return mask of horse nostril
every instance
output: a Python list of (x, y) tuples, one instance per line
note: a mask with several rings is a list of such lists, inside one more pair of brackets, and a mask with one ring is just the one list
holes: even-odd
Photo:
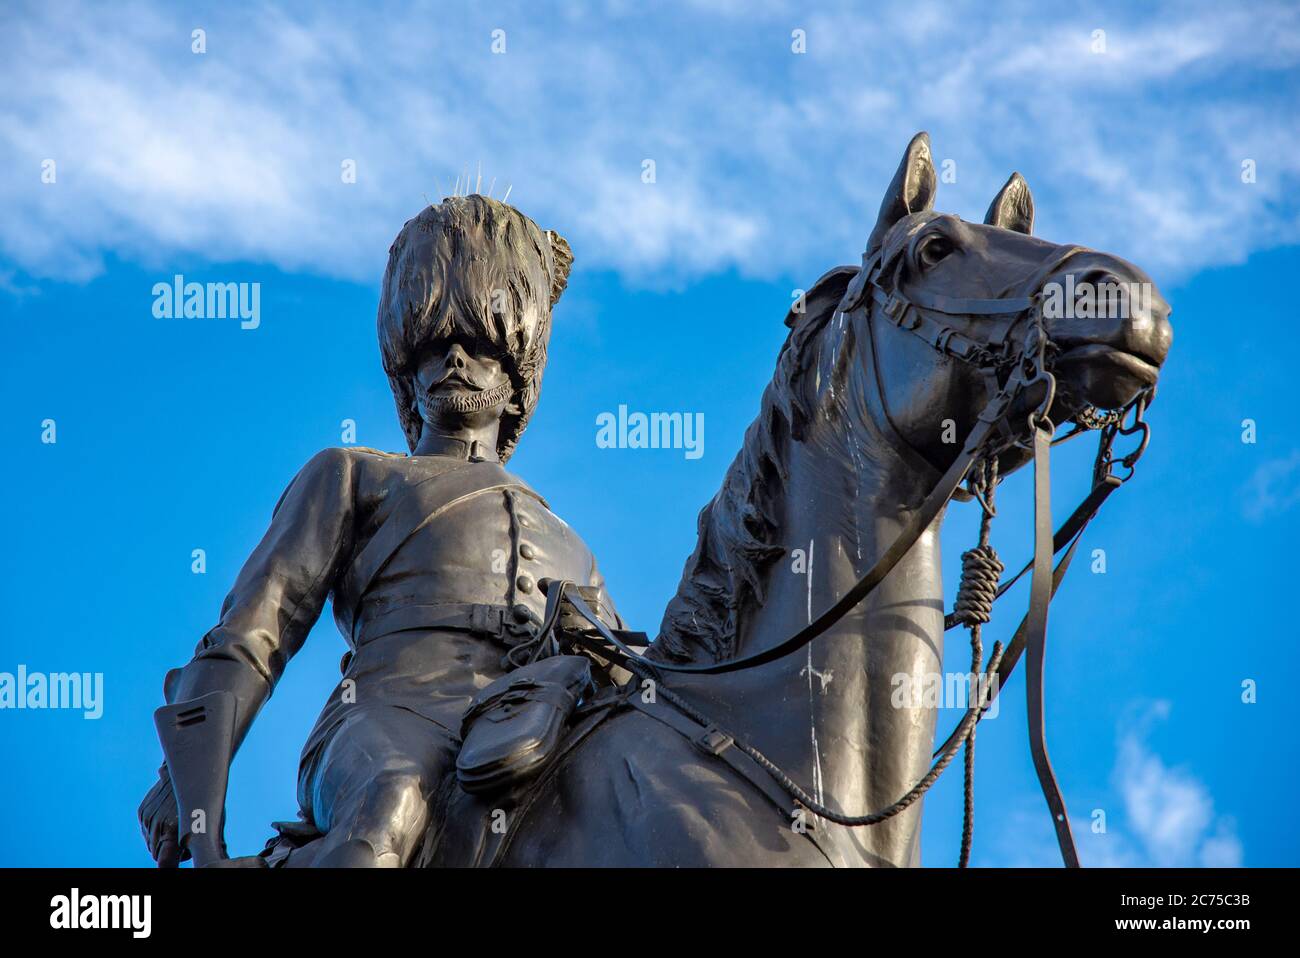
[(1143, 274), (1107, 257), (1099, 261), (1077, 263), (1074, 268), (1057, 273), (1043, 288), (1043, 318), (1049, 323), (1049, 332), (1064, 354), (1079, 348), (1093, 351), (1076, 355), (1098, 355), (1097, 349), (1117, 350), (1158, 368), (1167, 356), (1172, 339), (1172, 328), (1168, 320), (1169, 308), (1154, 285)]
[(1169, 308), (1160, 301), (1159, 305), (1144, 318), (1143, 341), (1142, 346), (1138, 351), (1158, 365), (1162, 364), (1167, 356), (1173, 339), (1173, 329), (1169, 318)]

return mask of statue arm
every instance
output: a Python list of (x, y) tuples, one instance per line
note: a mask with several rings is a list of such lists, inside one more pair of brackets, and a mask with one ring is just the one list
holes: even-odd
[(289, 659), (300, 649), (351, 553), (357, 460), (344, 449), (327, 449), (313, 457), (294, 479), (276, 506), (270, 527), (244, 565), (223, 605), (219, 623), (202, 638), (192, 661), (168, 685), (168, 701), (185, 701), (216, 690), (231, 691), (237, 700), (234, 749), (241, 743), (259, 710), (274, 689)]
[[(169, 673), (164, 686), (167, 703), (189, 703), (215, 692), (230, 693), (235, 702), (231, 738), (195, 759), (199, 764), (181, 770), (189, 786), (200, 794), (217, 780), (224, 782), (229, 763), (278, 680), (286, 664), (303, 643), (351, 552), (357, 461), (344, 450), (331, 449), (314, 456), (293, 480), (275, 509), (270, 527), (244, 566), (223, 605), (220, 623), (204, 636), (190, 664)], [(171, 868), (190, 853), (179, 840), (179, 813), (172, 774), (164, 764), (159, 779), (146, 794), (138, 812), (144, 838), (153, 859)]]

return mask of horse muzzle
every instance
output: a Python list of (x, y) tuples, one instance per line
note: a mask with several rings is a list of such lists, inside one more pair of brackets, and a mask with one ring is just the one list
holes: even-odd
[(1068, 266), (1049, 277), (1042, 286), (1040, 300), (1044, 324), (1056, 351), (1051, 363), (1064, 399), (1105, 409), (1117, 409), (1128, 405), (1139, 393), (1154, 386), (1173, 339), (1169, 320), (1170, 308), (1145, 273), (1117, 257), (1091, 251), (1073, 258)]

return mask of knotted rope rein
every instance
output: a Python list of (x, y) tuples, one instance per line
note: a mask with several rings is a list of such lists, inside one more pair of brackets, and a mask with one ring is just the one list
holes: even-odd
[[(982, 666), (983, 654), (981, 626), (989, 621), (1004, 566), (989, 541), (991, 522), (996, 513), (993, 502), (998, 476), (998, 461), (996, 455), (984, 460), (982, 471), (971, 479), (971, 492), (983, 508), (977, 545), (962, 554), (962, 570), (952, 618), (970, 629), (971, 657), (968, 697), (983, 705), (984, 694)], [(976, 724), (972, 723), (965, 737), (963, 830), (958, 867), (968, 867), (973, 837), (974, 803), (974, 763)], [(993, 659), (1000, 659), (1002, 651), (1001, 642), (994, 642)]]

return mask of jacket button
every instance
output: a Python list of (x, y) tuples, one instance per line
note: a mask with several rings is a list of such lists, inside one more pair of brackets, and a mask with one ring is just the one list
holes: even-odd
[(513, 607), (512, 612), (516, 622), (521, 623), (529, 622), (532, 618), (531, 610), (525, 604), (519, 603)]
[(516, 587), (521, 592), (527, 594), (532, 592), (535, 584), (533, 578), (527, 575), (521, 573), (516, 580)]
[(522, 543), (519, 548), (519, 552), (522, 557), (527, 560), (535, 559), (536, 555), (536, 551), (532, 544), (528, 543)]

